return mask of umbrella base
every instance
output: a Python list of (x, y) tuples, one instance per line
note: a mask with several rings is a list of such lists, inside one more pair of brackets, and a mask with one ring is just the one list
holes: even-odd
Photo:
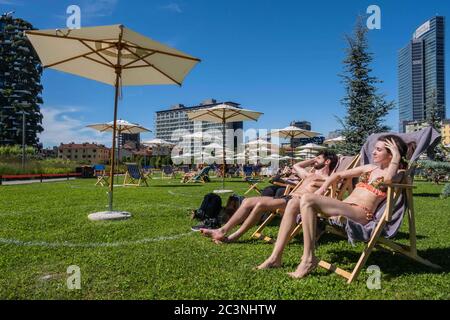
[(218, 194), (233, 193), (235, 192), (232, 190), (218, 189), (220, 190), (214, 190), (213, 193)]
[(131, 217), (131, 213), (124, 211), (106, 211), (102, 212), (98, 212), (94, 213), (88, 215), (88, 219), (92, 221), (116, 220), (120, 220), (127, 219)]

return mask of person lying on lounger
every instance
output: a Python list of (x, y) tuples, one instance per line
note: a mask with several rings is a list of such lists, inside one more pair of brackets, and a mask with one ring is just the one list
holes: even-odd
[[(319, 189), (326, 179), (337, 165), (338, 158), (334, 152), (325, 150), (320, 152), (318, 156), (313, 159), (300, 162), (294, 165), (294, 169), (299, 177), (303, 180), (301, 186), (288, 196), (276, 197), (254, 197), (245, 199), (239, 208), (225, 225), (218, 229), (201, 229), (202, 234), (211, 237), (216, 243), (227, 242), (232, 242), (236, 240), (240, 237), (260, 220), (264, 212), (280, 209), (285, 209), (288, 202), (293, 196), (300, 197), (305, 194), (314, 192)], [(239, 229), (229, 236), (226, 235), (230, 231), (238, 224), (242, 224)], [(305, 168), (313, 165), (314, 172), (308, 172)]]
[[(387, 188), (386, 184), (396, 180), (398, 171), (406, 168), (407, 164), (404, 159), (412, 154), (413, 148), (408, 146), (402, 139), (394, 135), (386, 135), (379, 138), (372, 153), (374, 163), (358, 167), (330, 175), (322, 186), (314, 193), (305, 194), (300, 198), (296, 197), (290, 201), (283, 216), (278, 235), (272, 254), (257, 268), (262, 269), (281, 267), (282, 254), (291, 233), (295, 225), (297, 214), (301, 212), (301, 218), (303, 225), (304, 248), (301, 262), (295, 272), (289, 273), (290, 277), (299, 278), (305, 277), (317, 267), (319, 260), (314, 254), (316, 238), (317, 213), (320, 213), (330, 217), (342, 216), (364, 225), (373, 219), (375, 210), (386, 198)], [(359, 182), (352, 193), (343, 201), (323, 196), (330, 185), (344, 178), (359, 177)]]

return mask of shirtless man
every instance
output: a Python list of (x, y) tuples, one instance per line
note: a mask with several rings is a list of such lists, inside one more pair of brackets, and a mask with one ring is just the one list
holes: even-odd
[[(278, 198), (276, 197), (254, 197), (245, 199), (239, 208), (226, 224), (218, 229), (201, 229), (202, 234), (212, 238), (216, 243), (231, 242), (235, 241), (240, 237), (260, 220), (263, 213), (269, 211), (273, 211), (279, 209), (284, 210), (292, 196), (300, 197), (304, 194), (309, 193), (313, 193), (320, 188), (322, 184), (334, 169), (337, 164), (338, 159), (335, 153), (331, 151), (321, 151), (316, 158), (300, 162), (294, 165), (293, 170), (303, 181), (299, 188), (295, 190), (292, 194)], [(238, 224), (242, 224), (238, 230), (227, 237), (227, 233)], [(313, 165), (314, 171), (309, 173), (305, 168)]]

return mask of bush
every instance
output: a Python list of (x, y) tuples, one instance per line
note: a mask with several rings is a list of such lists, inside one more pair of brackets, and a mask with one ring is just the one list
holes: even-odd
[(21, 161), (14, 159), (8, 159), (6, 160), (0, 160), (0, 174), (5, 175), (35, 174), (58, 174), (73, 173), (79, 164), (68, 160), (58, 159), (34, 160), (28, 160), (25, 165), (25, 168), (22, 169)]
[(446, 198), (450, 197), (450, 183), (447, 183), (444, 187), (442, 191), (441, 196), (442, 199), (446, 199)]
[(444, 162), (425, 160), (421, 160), (423, 161), (418, 161), (418, 169), (421, 175), (422, 175), (429, 181), (433, 181), (438, 184), (442, 181), (446, 180), (450, 172), (450, 162)]

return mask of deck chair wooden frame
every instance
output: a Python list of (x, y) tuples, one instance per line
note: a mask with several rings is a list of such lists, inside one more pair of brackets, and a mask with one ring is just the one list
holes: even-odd
[[(94, 168), (94, 174), (97, 178), (95, 185), (105, 186), (109, 186), (109, 177), (106, 173), (106, 169), (104, 165), (96, 165), (92, 168)], [(99, 169), (97, 168), (101, 167), (104, 169)]]
[(143, 184), (144, 184), (148, 187), (149, 186), (147, 182), (148, 177), (147, 177), (139, 166), (135, 163), (124, 163), (127, 167), (127, 169), (123, 183), (123, 186), (134, 186), (139, 187)]
[[(351, 179), (344, 179), (341, 183), (335, 184), (329, 188), (329, 190), (324, 194), (327, 196), (338, 199), (342, 199), (347, 192), (351, 193), (353, 189), (353, 185)], [(252, 235), (251, 238), (259, 239), (269, 243), (273, 243), (274, 239), (266, 235), (262, 234), (262, 230), (277, 216), (281, 215), (285, 210), (278, 209), (275, 211), (271, 212), (267, 219), (262, 223)], [(360, 160), (360, 154), (354, 156), (350, 163), (346, 167), (344, 170), (347, 170), (356, 167)], [(302, 180), (294, 187), (288, 185), (284, 193), (285, 196), (291, 194), (297, 190), (302, 184), (304, 180)], [(299, 234), (302, 228), (302, 223), (300, 222), (294, 229), (291, 233), (289, 238), (289, 242), (298, 234)]]
[[(364, 249), (354, 269), (350, 272), (340, 268), (330, 263), (323, 260), (319, 261), (319, 266), (325, 269), (335, 273), (345, 278), (349, 284), (356, 280), (369, 257), (375, 247), (382, 249), (387, 249), (394, 253), (398, 253), (424, 265), (436, 269), (441, 269), (441, 267), (419, 256), (417, 252), (416, 241), (417, 243), (416, 235), (415, 216), (413, 198), (413, 185), (410, 177), (412, 168), (407, 170), (401, 183), (396, 183), (388, 184), (386, 209), (383, 214), (374, 230), (370, 239), (366, 244)], [(391, 221), (395, 205), (402, 192), (406, 198), (406, 205), (404, 214), (408, 216), (409, 240), (409, 245), (400, 244), (393, 241), (382, 236), (383, 229), (387, 223)], [(334, 226), (328, 225), (325, 231), (347, 238), (347, 234), (341, 229)]]
[(204, 183), (208, 182), (206, 180), (206, 176), (208, 176), (210, 171), (211, 171), (211, 167), (210, 166), (208, 170), (207, 168), (209, 167), (203, 167), (200, 172), (196, 173), (196, 174), (191, 176), (186, 182), (182, 182), (184, 183), (199, 182)]

